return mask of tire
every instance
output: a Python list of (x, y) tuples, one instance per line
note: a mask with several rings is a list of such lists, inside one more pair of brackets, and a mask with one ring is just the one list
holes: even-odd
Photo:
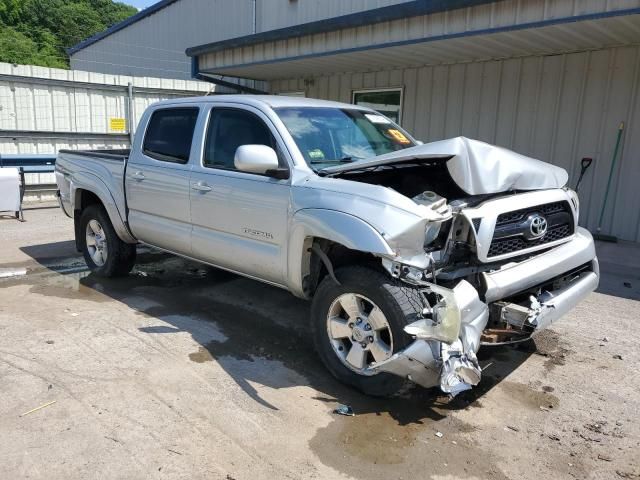
[[(107, 213), (102, 205), (95, 204), (87, 207), (80, 216), (79, 241), (80, 247), (87, 265), (93, 274), (102, 277), (114, 277), (127, 275), (134, 266), (136, 258), (136, 245), (123, 242), (117, 235)], [(99, 247), (96, 245), (101, 245), (102, 256), (96, 256), (95, 251)], [(102, 231), (101, 235), (95, 235), (96, 231)], [(88, 245), (88, 241), (93, 241), (93, 245)], [(90, 238), (93, 231), (94, 236)]]
[[(316, 349), (325, 366), (335, 378), (344, 383), (352, 386), (366, 394), (374, 396), (391, 396), (400, 392), (410, 385), (409, 380), (384, 372), (372, 373), (365, 368), (361, 370), (355, 369), (348, 361), (344, 351), (353, 347), (355, 335), (348, 339), (335, 339), (333, 323), (329, 321), (329, 315), (340, 320), (339, 336), (343, 334), (342, 318), (346, 317), (352, 319), (339, 304), (352, 293), (357, 297), (361, 306), (369, 301), (381, 310), (388, 325), (391, 340), (389, 344), (381, 335), (371, 342), (371, 337), (367, 338), (372, 344), (380, 341), (389, 347), (385, 359), (408, 346), (414, 340), (402, 330), (407, 324), (416, 320), (418, 307), (422, 303), (419, 291), (391, 278), (385, 273), (369, 268), (357, 266), (348, 266), (336, 270), (335, 274), (342, 285), (338, 285), (328, 274), (322, 281), (317, 289), (312, 302), (312, 329)], [(370, 350), (363, 365), (368, 365), (369, 360), (378, 361)], [(367, 328), (369, 320), (368, 316), (362, 323)], [(334, 315), (337, 310), (342, 312), (338, 316)]]

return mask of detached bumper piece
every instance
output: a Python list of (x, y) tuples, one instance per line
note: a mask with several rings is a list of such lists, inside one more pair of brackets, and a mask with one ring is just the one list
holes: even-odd
[(480, 346), (480, 337), (488, 321), (489, 313), (487, 305), (480, 301), (476, 290), (467, 282), (463, 280), (452, 290), (433, 285), (428, 290), (438, 295), (441, 300), (432, 309), (433, 319), (423, 319), (406, 326), (404, 331), (415, 337), (415, 341), (404, 350), (395, 354), (390, 358), (373, 366), (374, 370), (387, 372), (407, 378), (420, 385), (427, 388), (439, 385), (444, 392), (454, 395), (462, 391), (470, 389), (480, 381), (481, 371), (475, 354)]
[[(424, 313), (430, 314), (431, 318), (422, 319), (405, 326), (405, 332), (415, 338), (413, 343), (387, 360), (371, 366), (374, 370), (391, 373), (411, 380), (415, 383), (427, 388), (439, 386), (443, 392), (455, 395), (478, 384), (481, 378), (481, 370), (476, 355), (481, 343), (512, 343), (509, 339), (516, 337), (520, 341), (530, 337), (535, 331), (543, 329), (565, 314), (597, 287), (599, 280), (599, 269), (591, 234), (579, 228), (573, 241), (523, 262), (508, 265), (495, 272), (485, 275), (485, 301), (481, 300), (477, 290), (464, 279), (451, 289), (424, 282), (424, 292), (437, 295), (438, 303)], [(499, 329), (493, 328), (497, 324)]]

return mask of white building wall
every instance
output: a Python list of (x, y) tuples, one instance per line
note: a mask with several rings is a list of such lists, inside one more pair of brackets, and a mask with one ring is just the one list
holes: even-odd
[(579, 173), (581, 157), (592, 157), (594, 162), (580, 189), (581, 205), (581, 224), (595, 230), (603, 200), (619, 123), (624, 120), (625, 126), (621, 154), (618, 160), (603, 224), (603, 232), (610, 232), (625, 240), (640, 241), (640, 190), (637, 185), (640, 178), (640, 163), (637, 159), (640, 151), (640, 47), (632, 46), (587, 52), (460, 64), (432, 66), (367, 73), (348, 73), (304, 79), (276, 81), (271, 84), (273, 93), (303, 91), (310, 97), (351, 102), (353, 90), (368, 88), (402, 87), (404, 91), (402, 124), (420, 140), (430, 141), (462, 135), (500, 145), (563, 167), (570, 172), (570, 185), (574, 186)]
[[(209, 93), (214, 87), (211, 83), (149, 77), (135, 77), (0, 63), (0, 154), (53, 154), (62, 149), (128, 148), (129, 111), (128, 104), (128, 83), (134, 87), (132, 124), (135, 128), (147, 106), (156, 101), (185, 96), (197, 96)], [(120, 118), (126, 121), (125, 129), (117, 132), (110, 130), (110, 118)]]

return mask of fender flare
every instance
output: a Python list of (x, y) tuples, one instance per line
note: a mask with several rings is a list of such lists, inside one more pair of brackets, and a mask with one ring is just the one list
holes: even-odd
[(394, 252), (380, 233), (368, 223), (353, 215), (341, 211), (324, 209), (301, 209), (292, 216), (287, 255), (287, 281), (289, 289), (298, 297), (307, 298), (303, 288), (303, 278), (307, 271), (305, 265), (305, 257), (310, 257), (309, 246), (306, 240), (310, 238), (321, 238), (338, 243), (350, 249), (382, 256), (395, 256)]
[(79, 195), (83, 189), (96, 195), (103, 205), (108, 215), (116, 233), (121, 240), (127, 243), (137, 243), (137, 239), (130, 232), (119, 210), (116, 202), (110, 190), (104, 181), (91, 173), (81, 172), (72, 175), (70, 182), (70, 197), (72, 200), (72, 210), (75, 211), (79, 201)]

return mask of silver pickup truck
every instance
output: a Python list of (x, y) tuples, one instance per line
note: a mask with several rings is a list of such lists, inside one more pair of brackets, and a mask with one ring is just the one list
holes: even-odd
[(461, 137), (423, 145), (386, 117), (370, 109), (333, 102), (286, 97), (240, 95), (170, 100), (151, 105), (143, 116), (130, 151), (60, 151), (55, 167), (62, 209), (74, 220), (77, 247), (96, 276), (127, 275), (134, 265), (139, 242), (289, 290), (295, 296), (311, 300), (310, 329), (319, 355), (333, 376), (372, 395), (391, 395), (410, 381), (426, 387), (436, 386), (454, 395), (479, 383), (482, 373), (475, 354), (482, 345), (520, 342), (557, 319), (598, 286), (599, 272), (592, 236), (578, 225), (579, 202), (576, 193), (566, 187), (567, 173), (562, 169), (489, 144)]

